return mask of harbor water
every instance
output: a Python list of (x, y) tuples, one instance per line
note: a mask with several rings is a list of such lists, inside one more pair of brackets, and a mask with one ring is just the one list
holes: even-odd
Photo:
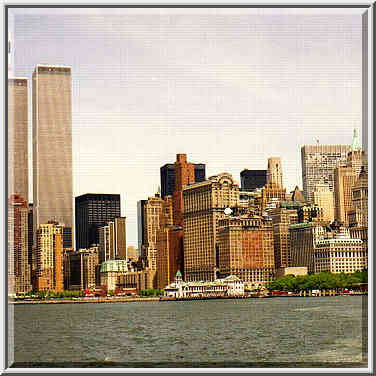
[(366, 296), (306, 297), (279, 297), (268, 299), (257, 299), (120, 303), (100, 304), (53, 304), (14, 305), (14, 367), (237, 367), (367, 367), (367, 313)]

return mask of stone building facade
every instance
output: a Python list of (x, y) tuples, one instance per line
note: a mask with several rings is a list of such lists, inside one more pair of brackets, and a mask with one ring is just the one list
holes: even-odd
[(146, 269), (144, 270), (136, 271), (132, 270), (127, 272), (128, 273), (118, 275), (115, 283), (115, 287), (122, 289), (135, 289), (138, 293), (142, 290), (150, 289), (155, 288), (155, 280), (156, 270)]
[(322, 224), (325, 223), (324, 218), (324, 213), (322, 208), (315, 204), (308, 204), (303, 206), (302, 206), (298, 209), (297, 214), (298, 212), (298, 223), (304, 223), (311, 222), (318, 223)]
[(174, 165), (175, 167), (175, 190), (173, 194), (173, 222), (175, 226), (183, 226), (183, 198), (182, 193), (184, 185), (195, 183), (194, 164), (187, 162), (187, 158), (186, 154), (177, 154), (177, 159)]
[(141, 250), (141, 257), (144, 261), (144, 265), (149, 268), (155, 270), (157, 269), (157, 237), (160, 231), (161, 227), (161, 221), (164, 205), (164, 200), (160, 196), (158, 192), (155, 196), (148, 198), (144, 205), (144, 243)]
[(28, 227), (28, 206), (25, 200), (19, 195), (11, 195), (8, 204), (8, 294), (28, 293), (32, 288), (31, 285), (31, 271), (28, 254), (28, 238), (29, 234)]
[[(171, 273), (177, 270), (176, 263), (173, 256), (174, 249), (176, 248), (172, 242), (173, 237), (171, 234), (174, 227), (173, 224), (173, 207), (172, 196), (165, 196), (160, 213), (160, 228), (157, 234), (156, 240), (157, 258), (156, 262), (157, 276), (157, 288), (164, 288), (171, 280)], [(178, 249), (181, 249), (180, 244)]]
[(363, 246), (368, 253), (368, 175), (366, 170), (363, 165), (359, 177), (352, 189), (352, 209), (348, 213), (350, 234), (352, 238), (357, 238), (363, 240)]
[(269, 159), (268, 157), (267, 173), (266, 177), (267, 181), (267, 184), (275, 185), (281, 189), (283, 188), (282, 167), (280, 157), (270, 157)]
[(100, 285), (107, 287), (107, 291), (114, 291), (118, 285), (118, 278), (127, 274), (128, 268), (127, 261), (118, 259), (119, 260), (109, 260), (102, 263), (100, 269)]
[(328, 184), (319, 184), (315, 186), (313, 193), (313, 204), (317, 205), (318, 207), (322, 208), (323, 214), (323, 221), (329, 222), (333, 222), (335, 218), (335, 208), (334, 195), (332, 191), (330, 191)]
[(93, 287), (100, 283), (96, 279), (96, 269), (99, 264), (98, 246), (94, 246), (88, 249), (81, 249), (76, 252), (69, 252), (65, 253), (64, 264), (65, 285), (67, 290), (82, 290)]
[(266, 284), (273, 280), (275, 271), (273, 237), (273, 224), (271, 219), (258, 216), (248, 217), (229, 217), (218, 220), (218, 252), (217, 256), (218, 270), (219, 277), (223, 278), (232, 275), (236, 276), (243, 281), (251, 288), (256, 288)]
[(352, 208), (352, 188), (357, 180), (358, 176), (355, 173), (353, 168), (349, 166), (339, 167), (334, 170), (334, 185), (335, 207), (335, 219), (346, 226), (349, 224), (348, 213)]
[(268, 212), (268, 214), (272, 220), (273, 227), (274, 249), (274, 253), (275, 269), (282, 268), (290, 267), (291, 265), (290, 245), (289, 226), (298, 222), (298, 217), (296, 209), (290, 209), (282, 207), (278, 207), (280, 208), (273, 209)]
[(361, 239), (355, 239), (350, 237), (348, 230), (342, 229), (343, 230), (336, 234), (334, 238), (320, 240), (316, 242), (314, 253), (314, 270), (316, 274), (321, 272), (328, 271), (332, 273), (353, 273), (357, 271), (360, 271), (368, 267), (368, 260), (367, 253), (364, 248)]
[(35, 251), (36, 255), (36, 263), (35, 280), (33, 284), (34, 289), (38, 291), (47, 290), (57, 292), (62, 292), (64, 288), (63, 259), (63, 241), (62, 237), (63, 227), (56, 222), (52, 221), (46, 224), (41, 224), (38, 229), (36, 235), (36, 247)]
[(106, 225), (99, 228), (99, 262), (101, 263), (105, 261), (113, 259), (118, 258), (125, 260), (127, 259), (126, 238), (126, 217), (119, 217), (111, 220), (107, 221)]
[(261, 193), (261, 204), (262, 210), (264, 210), (268, 207), (268, 203), (271, 201), (275, 201), (280, 203), (286, 200), (286, 189), (285, 189), (274, 183), (268, 183), (262, 188)]
[(210, 177), (207, 181), (199, 183), (187, 185), (183, 187), (183, 217), (184, 239), (184, 279), (187, 281), (201, 281), (199, 280), (211, 281), (216, 278), (217, 266), (216, 258), (218, 239), (218, 221), (225, 216), (224, 210), (227, 208), (235, 208), (239, 206), (239, 187), (230, 174), (223, 173), (218, 175)]

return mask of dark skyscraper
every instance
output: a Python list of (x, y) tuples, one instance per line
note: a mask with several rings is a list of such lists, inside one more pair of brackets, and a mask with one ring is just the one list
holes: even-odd
[[(166, 164), (160, 168), (161, 184), (161, 197), (163, 198), (168, 195), (173, 195), (175, 188), (175, 168), (174, 164)], [(201, 182), (205, 180), (206, 176), (205, 168), (205, 164), (194, 164), (194, 172), (195, 182)]]
[(250, 170), (246, 169), (242, 171), (241, 171), (240, 175), (241, 179), (241, 190), (244, 191), (252, 191), (256, 189), (256, 188), (260, 188), (265, 187), (267, 178), (266, 179), (267, 174), (267, 170)]
[(137, 202), (137, 209), (138, 229), (138, 249), (140, 253), (141, 249), (141, 248), (144, 243), (145, 245), (145, 216), (144, 209), (145, 205), (147, 202), (147, 200), (141, 200)]
[(87, 249), (93, 244), (99, 244), (99, 227), (104, 226), (108, 220), (120, 217), (120, 194), (92, 194), (88, 193), (75, 198), (76, 249), (84, 248)]
[(175, 175), (174, 164), (166, 164), (160, 168), (161, 188), (161, 197), (163, 198), (168, 195), (172, 195), (174, 191), (175, 187)]
[(204, 181), (206, 177), (205, 170), (205, 164), (194, 164), (194, 168), (195, 182), (200, 182)]

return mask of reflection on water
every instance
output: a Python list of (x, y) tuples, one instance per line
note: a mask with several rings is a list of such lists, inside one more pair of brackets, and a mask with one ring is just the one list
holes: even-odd
[(65, 366), (108, 366), (131, 367), (173, 366), (177, 367), (202, 366), (262, 367), (317, 366), (366, 367), (366, 354), (362, 347), (365, 333), (362, 318), (362, 296), (344, 297), (336, 297), (252, 299), (172, 302), (150, 302), (99, 304), (15, 305), (15, 362), (23, 366), (32, 366), (28, 362)]

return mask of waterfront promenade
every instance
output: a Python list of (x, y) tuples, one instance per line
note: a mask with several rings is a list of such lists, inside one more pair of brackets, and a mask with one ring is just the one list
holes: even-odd
[(101, 298), (87, 298), (65, 299), (45, 299), (35, 300), (22, 300), (8, 301), (8, 304), (65, 304), (70, 303), (68, 304), (75, 303), (118, 303), (123, 302), (121, 303), (128, 302), (146, 302), (159, 301), (159, 297), (141, 297), (137, 298), (131, 297), (105, 297)]
[(136, 302), (179, 301), (193, 300), (230, 299), (257, 299), (283, 297), (287, 298), (288, 297), (307, 298), (314, 297), (336, 296), (340, 295), (344, 296), (359, 295), (368, 295), (364, 292), (340, 293), (328, 292), (327, 293), (313, 294), (296, 294), (274, 295), (255, 295), (233, 296), (213, 296), (209, 297), (199, 296), (193, 296), (180, 298), (162, 297), (112, 297), (90, 298), (80, 297), (82, 298), (68, 299), (51, 299), (9, 300), (7, 304), (56, 304), (89, 303), (119, 303)]

